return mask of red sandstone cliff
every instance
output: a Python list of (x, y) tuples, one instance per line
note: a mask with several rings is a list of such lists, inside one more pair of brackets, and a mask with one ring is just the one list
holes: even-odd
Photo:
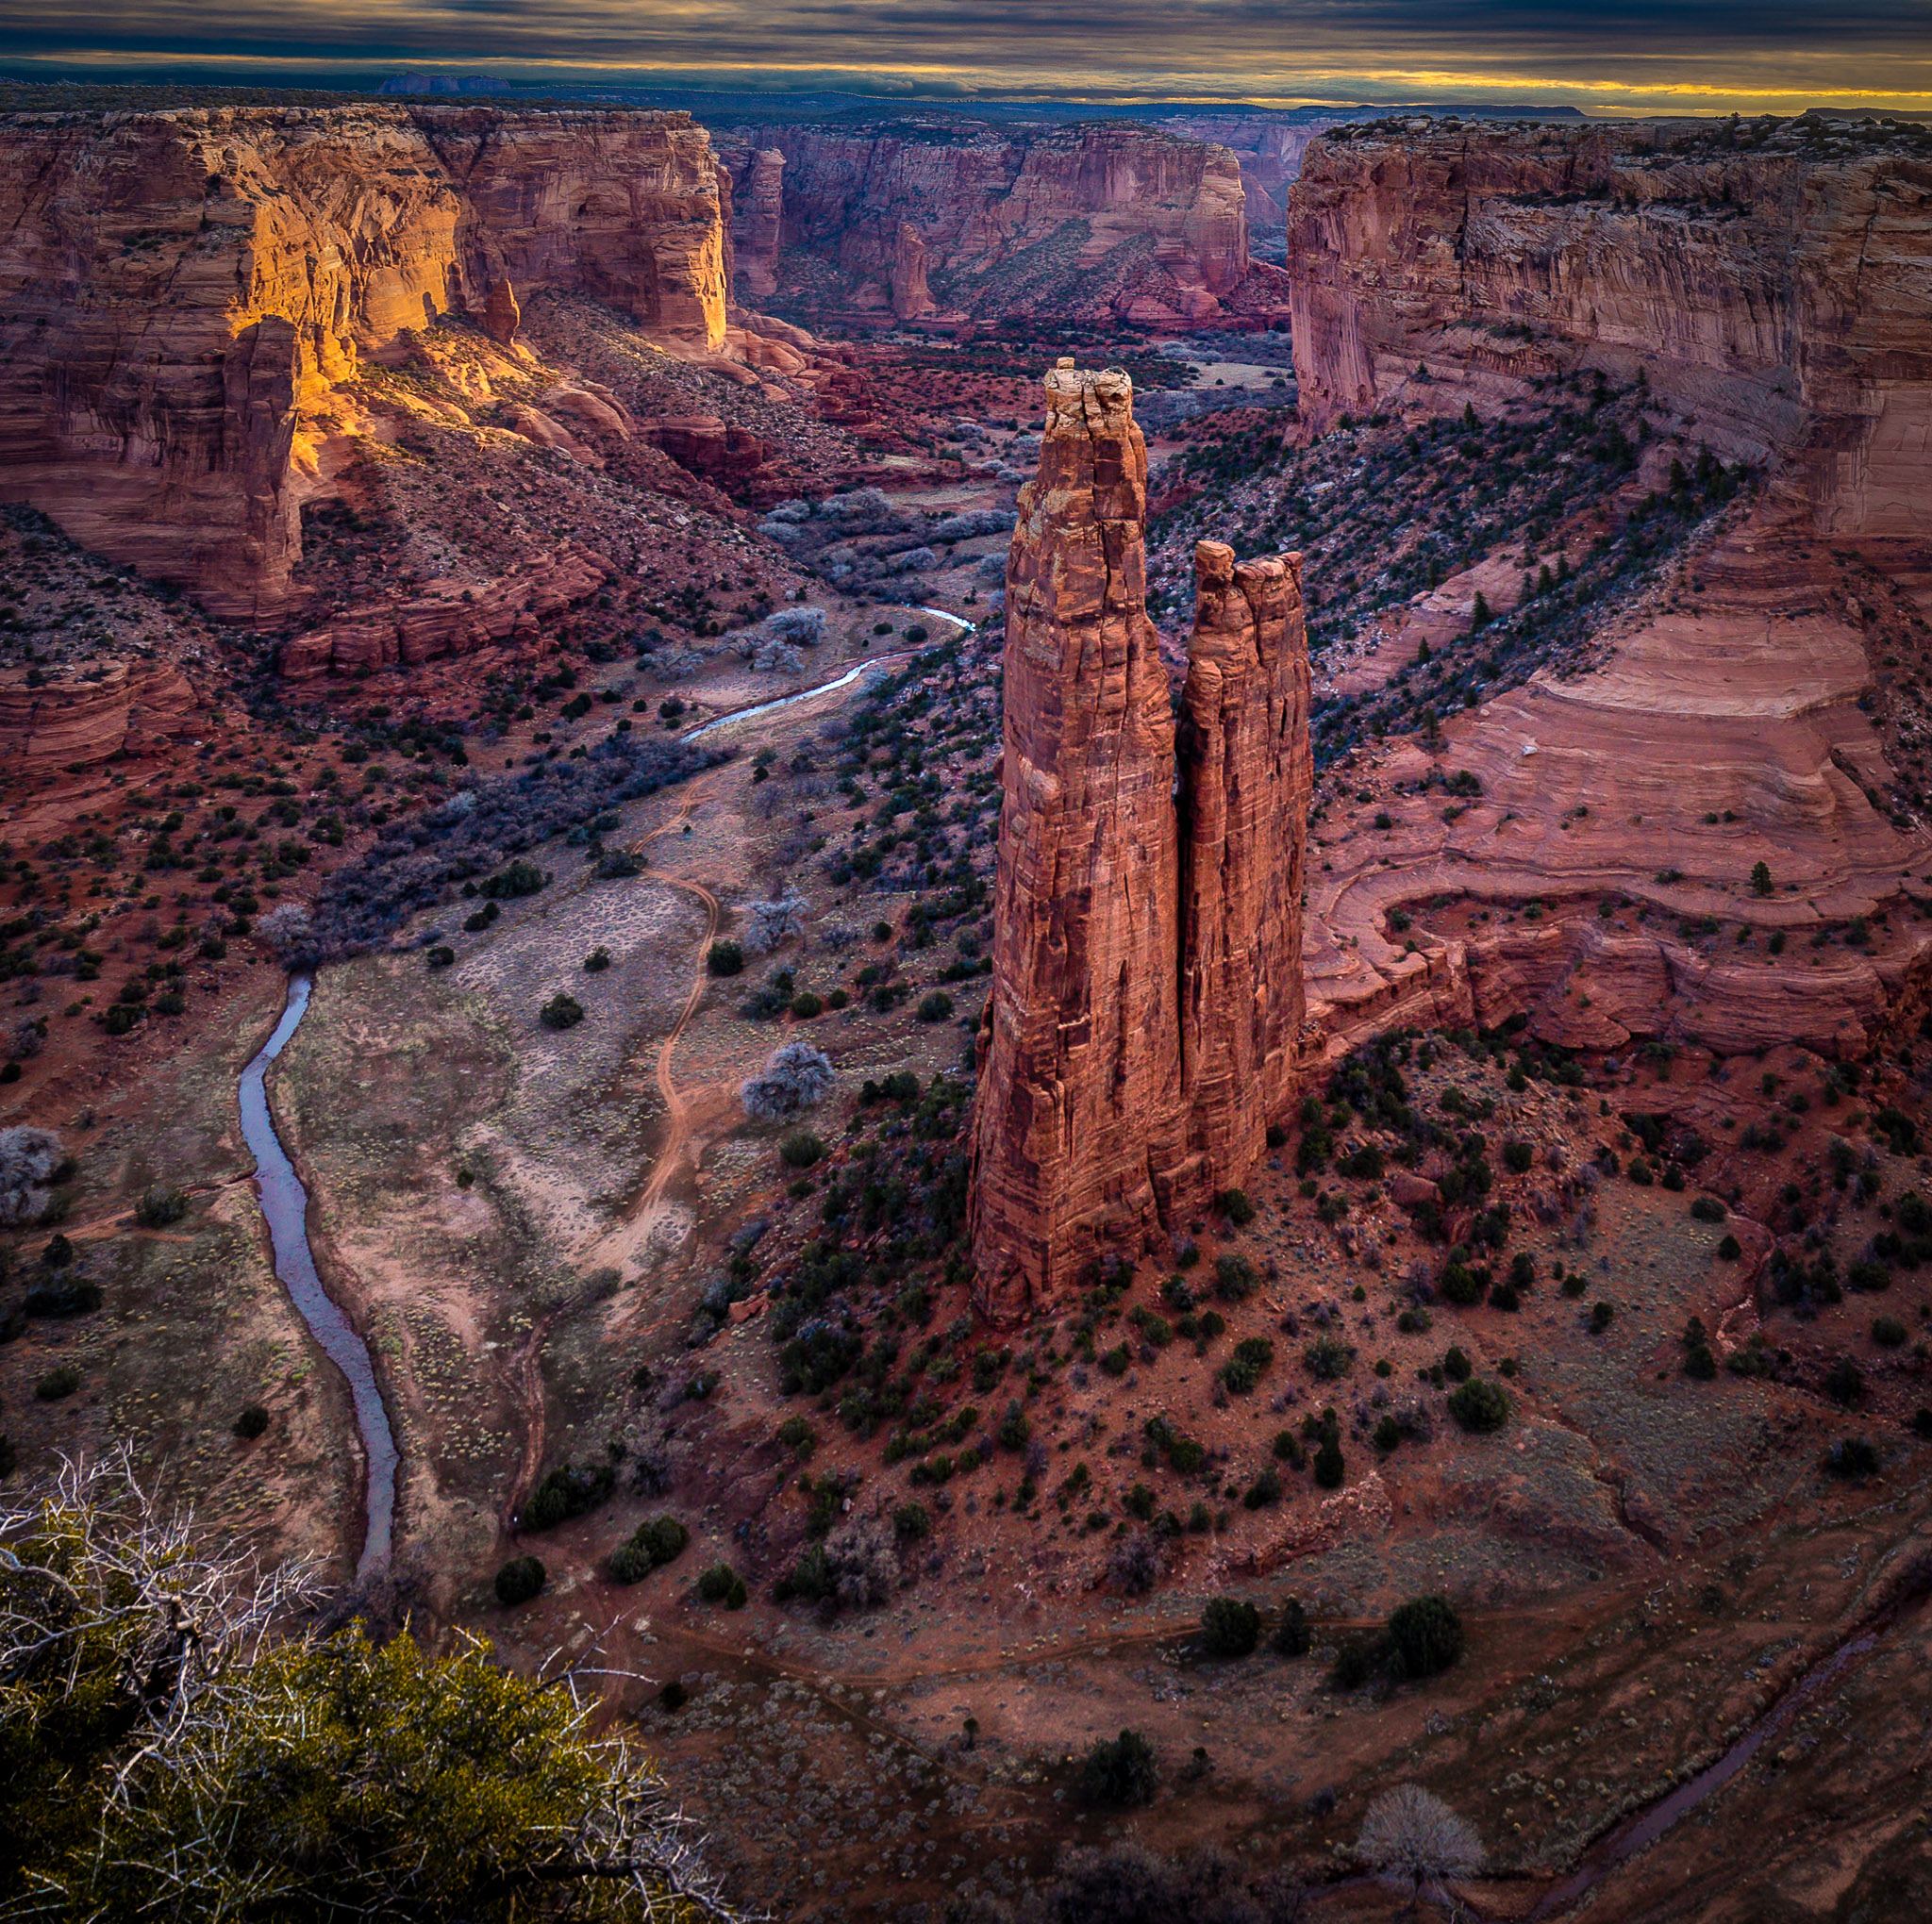
[(1219, 542), (1201, 546), (1202, 603), (1187, 682), (1179, 785), (1169, 681), (1144, 605), (1145, 452), (1124, 373), (1079, 373), (1068, 360), (1046, 377), (1047, 415), (1037, 477), (1024, 489), (1008, 566), (1002, 806), (992, 980), (974, 1128), (969, 1218), (982, 1307), (1000, 1318), (1063, 1301), (1096, 1256), (1135, 1253), (1157, 1227), (1174, 1232), (1211, 1194), (1245, 1182), (1287, 1103), (1303, 1005), (1300, 895), (1312, 768), (1307, 729), (1309, 681), (1297, 556), (1241, 564)]
[(1923, 469), (1932, 432), (1932, 147), (1910, 132), (1843, 135), (1800, 122), (1759, 135), (1700, 123), (1695, 127), (1469, 125), (1324, 138), (1310, 146), (1290, 202), (1287, 245), (1301, 408), (1315, 425), (1390, 404), (1459, 412), (1467, 395), (1499, 397), (1530, 379), (1586, 362), (1625, 381), (1641, 367), (1657, 394), (1695, 413), (1699, 432), (1718, 453), (1757, 460), (1783, 450), (1824, 532), (1924, 538), (1932, 529)]
[(1305, 1002), (1301, 942), (1303, 866), (1313, 771), (1308, 735), (1310, 684), (1298, 555), (1237, 563), (1228, 545), (1204, 540), (1196, 550), (1196, 610), (1180, 727), (1181, 878), (1179, 909), (1182, 1081), (1192, 1153), (1202, 1160), (1202, 1186), (1210, 1191), (1239, 1183), (1260, 1158), (1268, 1124), (1286, 1111)]
[(1124, 374), (1076, 373), (1066, 363), (1046, 377), (1047, 413), (1037, 477), (1023, 489), (1008, 563), (1002, 807), (988, 1055), (975, 1111), (971, 1225), (984, 1306), (1002, 1316), (1066, 1295), (1088, 1262), (1108, 1248), (1134, 1248), (1162, 1215), (1160, 1195), (1182, 1153), (1176, 985), (1177, 837), (1173, 804), (1174, 724), (1158, 635), (1144, 609), (1145, 452)]
[[(1250, 271), (1240, 165), (1224, 148), (1141, 126), (1100, 124), (1027, 135), (948, 124), (947, 136), (783, 124), (736, 130), (724, 149), (736, 179), (759, 179), (751, 206), (740, 189), (737, 242), (750, 291), (753, 260), (771, 266), (782, 292), (804, 307), (846, 318), (995, 318), (1026, 313), (1162, 326), (1212, 321)], [(780, 247), (770, 242), (773, 197), (781, 203)]]
[(359, 363), (449, 311), (470, 310), (500, 340), (515, 336), (515, 290), (569, 288), (618, 306), (658, 339), (691, 354), (724, 346), (724, 231), (708, 137), (684, 114), (361, 105), (324, 110), (242, 108), (105, 115), (11, 115), (0, 124), (0, 498), (31, 500), (85, 545), (158, 578), (194, 587), (218, 613), (254, 617), (284, 597), (299, 549), (299, 480), (291, 456), (307, 417)]

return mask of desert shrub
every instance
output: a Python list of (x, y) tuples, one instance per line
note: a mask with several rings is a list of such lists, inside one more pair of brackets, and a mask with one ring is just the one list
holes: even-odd
[(751, 903), (746, 908), (742, 943), (743, 951), (756, 954), (767, 954), (790, 938), (803, 933), (805, 916), (809, 912), (809, 903), (795, 894), (789, 893), (777, 898)]
[(1304, 1361), (1310, 1373), (1319, 1381), (1336, 1381), (1346, 1375), (1352, 1367), (1356, 1352), (1353, 1347), (1333, 1336), (1325, 1335), (1316, 1339), (1304, 1349)]
[(952, 998), (942, 990), (934, 990), (922, 999), (916, 1009), (917, 1020), (926, 1023), (935, 1023), (948, 1020), (955, 1010)]
[(61, 1364), (39, 1378), (34, 1384), (33, 1394), (36, 1400), (43, 1402), (59, 1401), (72, 1394), (79, 1387), (81, 1377), (79, 1369), (72, 1364)]
[(456, 960), (456, 952), (446, 944), (434, 944), (425, 951), (425, 961), (430, 970), (441, 970), (453, 966)]
[(102, 1307), (103, 1294), (99, 1285), (86, 1278), (75, 1277), (59, 1282), (45, 1282), (30, 1287), (24, 1298), (22, 1306), (26, 1316), (61, 1319), (91, 1314)]
[(582, 966), (585, 972), (599, 973), (609, 969), (612, 959), (607, 947), (600, 944), (584, 958)]
[(1318, 1486), (1326, 1489), (1340, 1488), (1344, 1482), (1345, 1467), (1338, 1435), (1331, 1431), (1324, 1438), (1313, 1459), (1313, 1477)]
[(545, 1026), (558, 1031), (569, 1030), (584, 1019), (585, 1011), (580, 1003), (567, 992), (559, 991), (540, 1010), (540, 1019)]
[(740, 943), (730, 940), (719, 940), (712, 943), (707, 953), (707, 970), (713, 977), (731, 977), (741, 973), (744, 964), (744, 953)]
[(477, 894), (491, 900), (521, 899), (541, 891), (547, 879), (542, 870), (530, 860), (518, 857), (500, 871), (488, 877), (478, 885)]
[(1739, 1261), (1742, 1253), (1741, 1245), (1734, 1234), (1726, 1234), (1718, 1246), (1717, 1253), (1721, 1259), (1729, 1262)]
[(320, 956), (311, 913), (305, 904), (287, 901), (271, 909), (256, 925), (255, 934), (281, 967), (292, 970), (313, 966)]
[(1507, 1421), (1510, 1408), (1509, 1395), (1499, 1385), (1474, 1376), (1457, 1387), (1448, 1399), (1450, 1415), (1463, 1431), (1481, 1434), (1502, 1429)]
[(1863, 1373), (1854, 1359), (1849, 1356), (1840, 1356), (1832, 1366), (1824, 1377), (1824, 1386), (1827, 1394), (1843, 1407), (1861, 1400), (1864, 1389)]
[(1380, 1794), (1370, 1805), (1357, 1839), (1357, 1851), (1381, 1881), (1408, 1895), (1407, 1916), (1418, 1913), (1424, 1889), (1444, 1887), (1449, 1881), (1467, 1879), (1482, 1867), (1482, 1853), (1476, 1831), (1440, 1799), (1413, 1784), (1401, 1784)]
[(809, 1168), (819, 1161), (824, 1153), (824, 1140), (810, 1131), (801, 1129), (789, 1132), (780, 1143), (780, 1156), (788, 1166), (800, 1169)]
[(1907, 1339), (1907, 1331), (1904, 1323), (1892, 1317), (1883, 1315), (1874, 1319), (1870, 1329), (1873, 1340), (1882, 1348), (1894, 1349), (1902, 1347)]
[(892, 1527), (895, 1539), (903, 1543), (916, 1542), (929, 1536), (932, 1527), (930, 1514), (923, 1503), (914, 1501), (898, 1505), (892, 1512)]
[(1288, 1657), (1300, 1657), (1307, 1654), (1312, 1645), (1311, 1632), (1303, 1607), (1295, 1598), (1290, 1598), (1285, 1601), (1281, 1617), (1271, 1640), (1270, 1648), (1277, 1654)]
[(1531, 1169), (1533, 1158), (1533, 1148), (1528, 1142), (1518, 1140), (1508, 1140), (1503, 1144), (1502, 1154), (1505, 1167), (1514, 1173), (1525, 1173)]
[(1701, 1196), (1693, 1200), (1690, 1212), (1693, 1219), (1702, 1221), (1715, 1223), (1725, 1219), (1726, 1212), (1725, 1205), (1715, 1197)]
[(553, 1469), (541, 1481), (525, 1506), (521, 1519), (524, 1529), (541, 1532), (583, 1515), (607, 1501), (615, 1487), (615, 1471), (608, 1465), (600, 1464), (582, 1468), (566, 1463)]
[(233, 1435), (244, 1440), (252, 1440), (261, 1435), (269, 1426), (270, 1418), (267, 1408), (259, 1403), (249, 1403), (241, 1410), (232, 1425)]
[(1232, 1393), (1244, 1394), (1251, 1392), (1274, 1360), (1274, 1343), (1263, 1337), (1248, 1337), (1241, 1341), (1220, 1372), (1222, 1380)]
[(1877, 1473), (1881, 1466), (1880, 1455), (1875, 1447), (1865, 1437), (1846, 1437), (1834, 1442), (1824, 1457), (1824, 1468), (1829, 1474), (1850, 1481), (1858, 1481)]
[(142, 1226), (149, 1228), (161, 1228), (179, 1220), (186, 1212), (190, 1199), (183, 1190), (158, 1184), (150, 1186), (137, 1203), (135, 1214)]
[(1108, 1582), (1112, 1588), (1125, 1596), (1140, 1596), (1151, 1591), (1158, 1581), (1161, 1567), (1160, 1551), (1150, 1532), (1137, 1525), (1118, 1538), (1110, 1551), (1108, 1563)]
[(1417, 1679), (1436, 1674), (1453, 1665), (1463, 1651), (1464, 1633), (1458, 1615), (1445, 1599), (1431, 1594), (1403, 1603), (1391, 1615), (1386, 1631), (1389, 1666), (1397, 1676)]
[(0, 1222), (13, 1227), (40, 1220), (50, 1203), (50, 1186), (60, 1180), (66, 1162), (58, 1137), (48, 1131), (29, 1125), (16, 1125), (0, 1131)]
[(525, 1554), (506, 1562), (499, 1569), (494, 1580), (494, 1590), (499, 1602), (506, 1608), (515, 1607), (535, 1599), (544, 1587), (547, 1574), (544, 1567), (535, 1555)]
[(612, 1552), (607, 1567), (613, 1581), (625, 1584), (637, 1582), (655, 1569), (676, 1560), (689, 1544), (690, 1532), (678, 1519), (668, 1516), (662, 1516), (641, 1524), (630, 1538)]
[(1145, 1804), (1153, 1799), (1159, 1780), (1153, 1748), (1143, 1735), (1131, 1730), (1123, 1730), (1114, 1740), (1098, 1740), (1089, 1751), (1081, 1772), (1080, 1794), (1090, 1803), (1124, 1808)]
[(741, 1609), (748, 1600), (748, 1591), (742, 1578), (726, 1563), (721, 1561), (706, 1568), (699, 1577), (696, 1587), (699, 1596), (705, 1601), (723, 1604), (728, 1609)]
[(1260, 1616), (1255, 1605), (1241, 1599), (1223, 1597), (1210, 1599), (1204, 1611), (1202, 1620), (1203, 1647), (1210, 1656), (1228, 1658), (1242, 1657), (1252, 1653), (1259, 1641)]
[(1241, 1188), (1231, 1188), (1216, 1193), (1211, 1205), (1236, 1226), (1245, 1226), (1254, 1220), (1257, 1211), (1250, 1198)]
[(823, 1101), (834, 1086), (835, 1072), (829, 1057), (822, 1051), (805, 1042), (791, 1042), (774, 1051), (760, 1072), (741, 1085), (740, 1097), (744, 1110), (757, 1120), (782, 1121)]
[(1216, 1293), (1222, 1300), (1232, 1302), (1243, 1302), (1255, 1290), (1258, 1280), (1253, 1265), (1245, 1258), (1233, 1254), (1224, 1254), (1216, 1259)]
[(806, 990), (794, 995), (790, 1004), (791, 1012), (798, 1020), (813, 1020), (823, 1012), (824, 1005), (823, 999), (813, 991)]

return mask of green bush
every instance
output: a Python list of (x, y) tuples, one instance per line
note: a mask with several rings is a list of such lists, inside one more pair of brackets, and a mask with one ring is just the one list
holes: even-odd
[(1510, 1401), (1507, 1393), (1500, 1385), (1474, 1376), (1458, 1386), (1448, 1399), (1448, 1410), (1460, 1428), (1469, 1433), (1488, 1433), (1502, 1429), (1509, 1419)]
[(456, 960), (456, 952), (446, 944), (434, 944), (425, 953), (426, 965), (432, 970), (440, 970), (453, 966)]
[(738, 975), (742, 971), (744, 964), (743, 951), (740, 943), (732, 940), (720, 940), (712, 942), (707, 954), (707, 970), (713, 977), (729, 977)]
[(1153, 1748), (1140, 1733), (1124, 1729), (1115, 1740), (1098, 1740), (1090, 1750), (1081, 1770), (1080, 1792), (1087, 1802), (1124, 1808), (1142, 1805), (1152, 1800), (1158, 1787), (1158, 1776)]
[(34, 1385), (33, 1393), (35, 1399), (43, 1402), (59, 1401), (72, 1394), (79, 1387), (81, 1377), (79, 1369), (72, 1364), (62, 1364), (40, 1377)]
[(1533, 1150), (1529, 1143), (1519, 1140), (1508, 1140), (1504, 1143), (1502, 1150), (1503, 1158), (1506, 1168), (1514, 1173), (1525, 1173), (1532, 1167)]
[(1259, 1640), (1260, 1616), (1254, 1603), (1236, 1598), (1214, 1598), (1207, 1605), (1202, 1617), (1203, 1646), (1210, 1656), (1234, 1659), (1253, 1653)]
[(780, 1155), (789, 1167), (803, 1169), (811, 1167), (823, 1157), (824, 1151), (824, 1141), (810, 1130), (799, 1129), (789, 1133), (780, 1142)]
[(1860, 1481), (1878, 1472), (1881, 1466), (1879, 1451), (1867, 1438), (1849, 1436), (1833, 1444), (1824, 1458), (1824, 1467), (1828, 1473), (1850, 1481)]
[(535, 1599), (544, 1587), (547, 1573), (541, 1562), (534, 1555), (525, 1554), (507, 1562), (497, 1572), (494, 1581), (495, 1595), (505, 1608), (517, 1606)]
[(544, 887), (547, 879), (537, 864), (519, 856), (505, 869), (478, 885), (478, 894), (489, 899), (514, 899), (535, 894)]
[(1894, 1349), (1902, 1347), (1907, 1339), (1907, 1329), (1899, 1319), (1889, 1316), (1882, 1316), (1874, 1319), (1870, 1329), (1873, 1340), (1882, 1348)]
[(575, 1026), (584, 1019), (585, 1012), (581, 1004), (566, 992), (559, 991), (540, 1010), (540, 1020), (552, 1030), (563, 1031)]
[(1701, 1196), (1692, 1201), (1690, 1213), (1694, 1219), (1713, 1223), (1724, 1221), (1727, 1213), (1724, 1204), (1716, 1197)]
[(1318, 1486), (1326, 1489), (1340, 1488), (1344, 1482), (1345, 1465), (1338, 1435), (1331, 1432), (1324, 1439), (1313, 1459), (1313, 1476)]
[(1615, 1316), (1615, 1306), (1606, 1301), (1598, 1301), (1591, 1308), (1589, 1323), (1590, 1331), (1593, 1334), (1600, 1334), (1608, 1328)]
[(809, 990), (803, 990), (794, 995), (790, 1004), (791, 1012), (794, 1018), (801, 1020), (813, 1020), (823, 1012), (824, 1004), (821, 997)]
[(700, 1598), (708, 1602), (724, 1604), (726, 1609), (736, 1610), (743, 1607), (748, 1600), (748, 1591), (742, 1578), (726, 1563), (719, 1562), (708, 1567), (699, 1577), (696, 1587)]
[(179, 1220), (188, 1208), (189, 1199), (185, 1191), (157, 1183), (146, 1190), (136, 1206), (137, 1220), (145, 1228), (161, 1228)]
[(917, 1007), (916, 1013), (918, 1020), (927, 1023), (936, 1023), (948, 1020), (954, 1012), (953, 999), (942, 990), (934, 990), (922, 999)]
[(1726, 1234), (1718, 1246), (1717, 1253), (1721, 1259), (1729, 1262), (1739, 1261), (1742, 1253), (1741, 1245), (1734, 1234)]
[(1254, 1204), (1244, 1191), (1237, 1187), (1224, 1190), (1215, 1195), (1212, 1205), (1237, 1226), (1245, 1226), (1254, 1220), (1257, 1212)]
[(902, 1543), (922, 1540), (931, 1534), (931, 1517), (924, 1505), (915, 1501), (904, 1503), (896, 1507), (892, 1514), (892, 1526), (895, 1538)]
[(808, 1459), (815, 1452), (818, 1439), (813, 1427), (806, 1418), (796, 1415), (787, 1418), (778, 1427), (775, 1434), (777, 1441), (802, 1460)]
[(1267, 1338), (1248, 1337), (1238, 1343), (1232, 1354), (1220, 1372), (1222, 1380), (1232, 1394), (1245, 1394), (1253, 1390), (1274, 1359), (1274, 1343)]
[(612, 959), (607, 947), (601, 944), (585, 957), (582, 966), (585, 971), (591, 973), (599, 973), (610, 968)]
[(1307, 1654), (1312, 1645), (1311, 1632), (1303, 1607), (1295, 1598), (1290, 1598), (1285, 1602), (1281, 1618), (1271, 1640), (1271, 1649), (1277, 1654), (1288, 1657), (1300, 1657)]
[(244, 1440), (252, 1440), (261, 1435), (269, 1426), (269, 1411), (260, 1403), (249, 1403), (243, 1407), (235, 1419), (232, 1429), (235, 1435)]
[(550, 1471), (539, 1484), (523, 1510), (522, 1524), (525, 1530), (543, 1531), (585, 1514), (608, 1499), (615, 1486), (615, 1471), (608, 1463), (582, 1468), (566, 1463)]
[(1353, 1348), (1333, 1336), (1324, 1335), (1307, 1345), (1304, 1352), (1304, 1362), (1310, 1373), (1319, 1381), (1336, 1381), (1346, 1375), (1352, 1367), (1355, 1352)]
[(1458, 1615), (1444, 1598), (1429, 1595), (1405, 1602), (1389, 1618), (1386, 1634), (1390, 1667), (1397, 1676), (1417, 1679), (1436, 1674), (1455, 1665), (1463, 1650), (1464, 1634)]
[(1224, 1301), (1234, 1302), (1244, 1301), (1257, 1287), (1258, 1278), (1253, 1266), (1246, 1258), (1233, 1254), (1224, 1254), (1216, 1259), (1216, 1294)]

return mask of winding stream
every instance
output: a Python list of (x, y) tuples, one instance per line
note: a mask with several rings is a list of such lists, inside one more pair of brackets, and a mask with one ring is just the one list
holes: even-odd
[(287, 1003), (271, 1036), (242, 1074), (239, 1095), (243, 1138), (258, 1163), (257, 1182), (261, 1208), (269, 1228), (275, 1271), (318, 1343), (348, 1381), (368, 1468), (365, 1535), (357, 1572), (359, 1579), (386, 1566), (391, 1553), (398, 1451), (366, 1343), (321, 1284), (306, 1230), (308, 1195), (275, 1132), (265, 1090), (265, 1073), (293, 1035), (308, 1004), (312, 980), (304, 973), (291, 977)]

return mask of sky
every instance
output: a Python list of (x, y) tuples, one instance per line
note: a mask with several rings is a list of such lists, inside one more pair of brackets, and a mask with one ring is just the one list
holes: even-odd
[(495, 75), (513, 82), (597, 80), (656, 87), (835, 89), (915, 96), (1249, 100), (1293, 103), (1452, 100), (1573, 105), (1590, 112), (1796, 112), (1817, 105), (1874, 113), (1932, 111), (1932, 0), (1606, 0), (1562, 7), (1532, 0), (0, 0), (0, 64), (19, 75), (38, 71), (131, 78), (155, 68), (245, 80), (262, 72), (339, 81), (420, 69)]

